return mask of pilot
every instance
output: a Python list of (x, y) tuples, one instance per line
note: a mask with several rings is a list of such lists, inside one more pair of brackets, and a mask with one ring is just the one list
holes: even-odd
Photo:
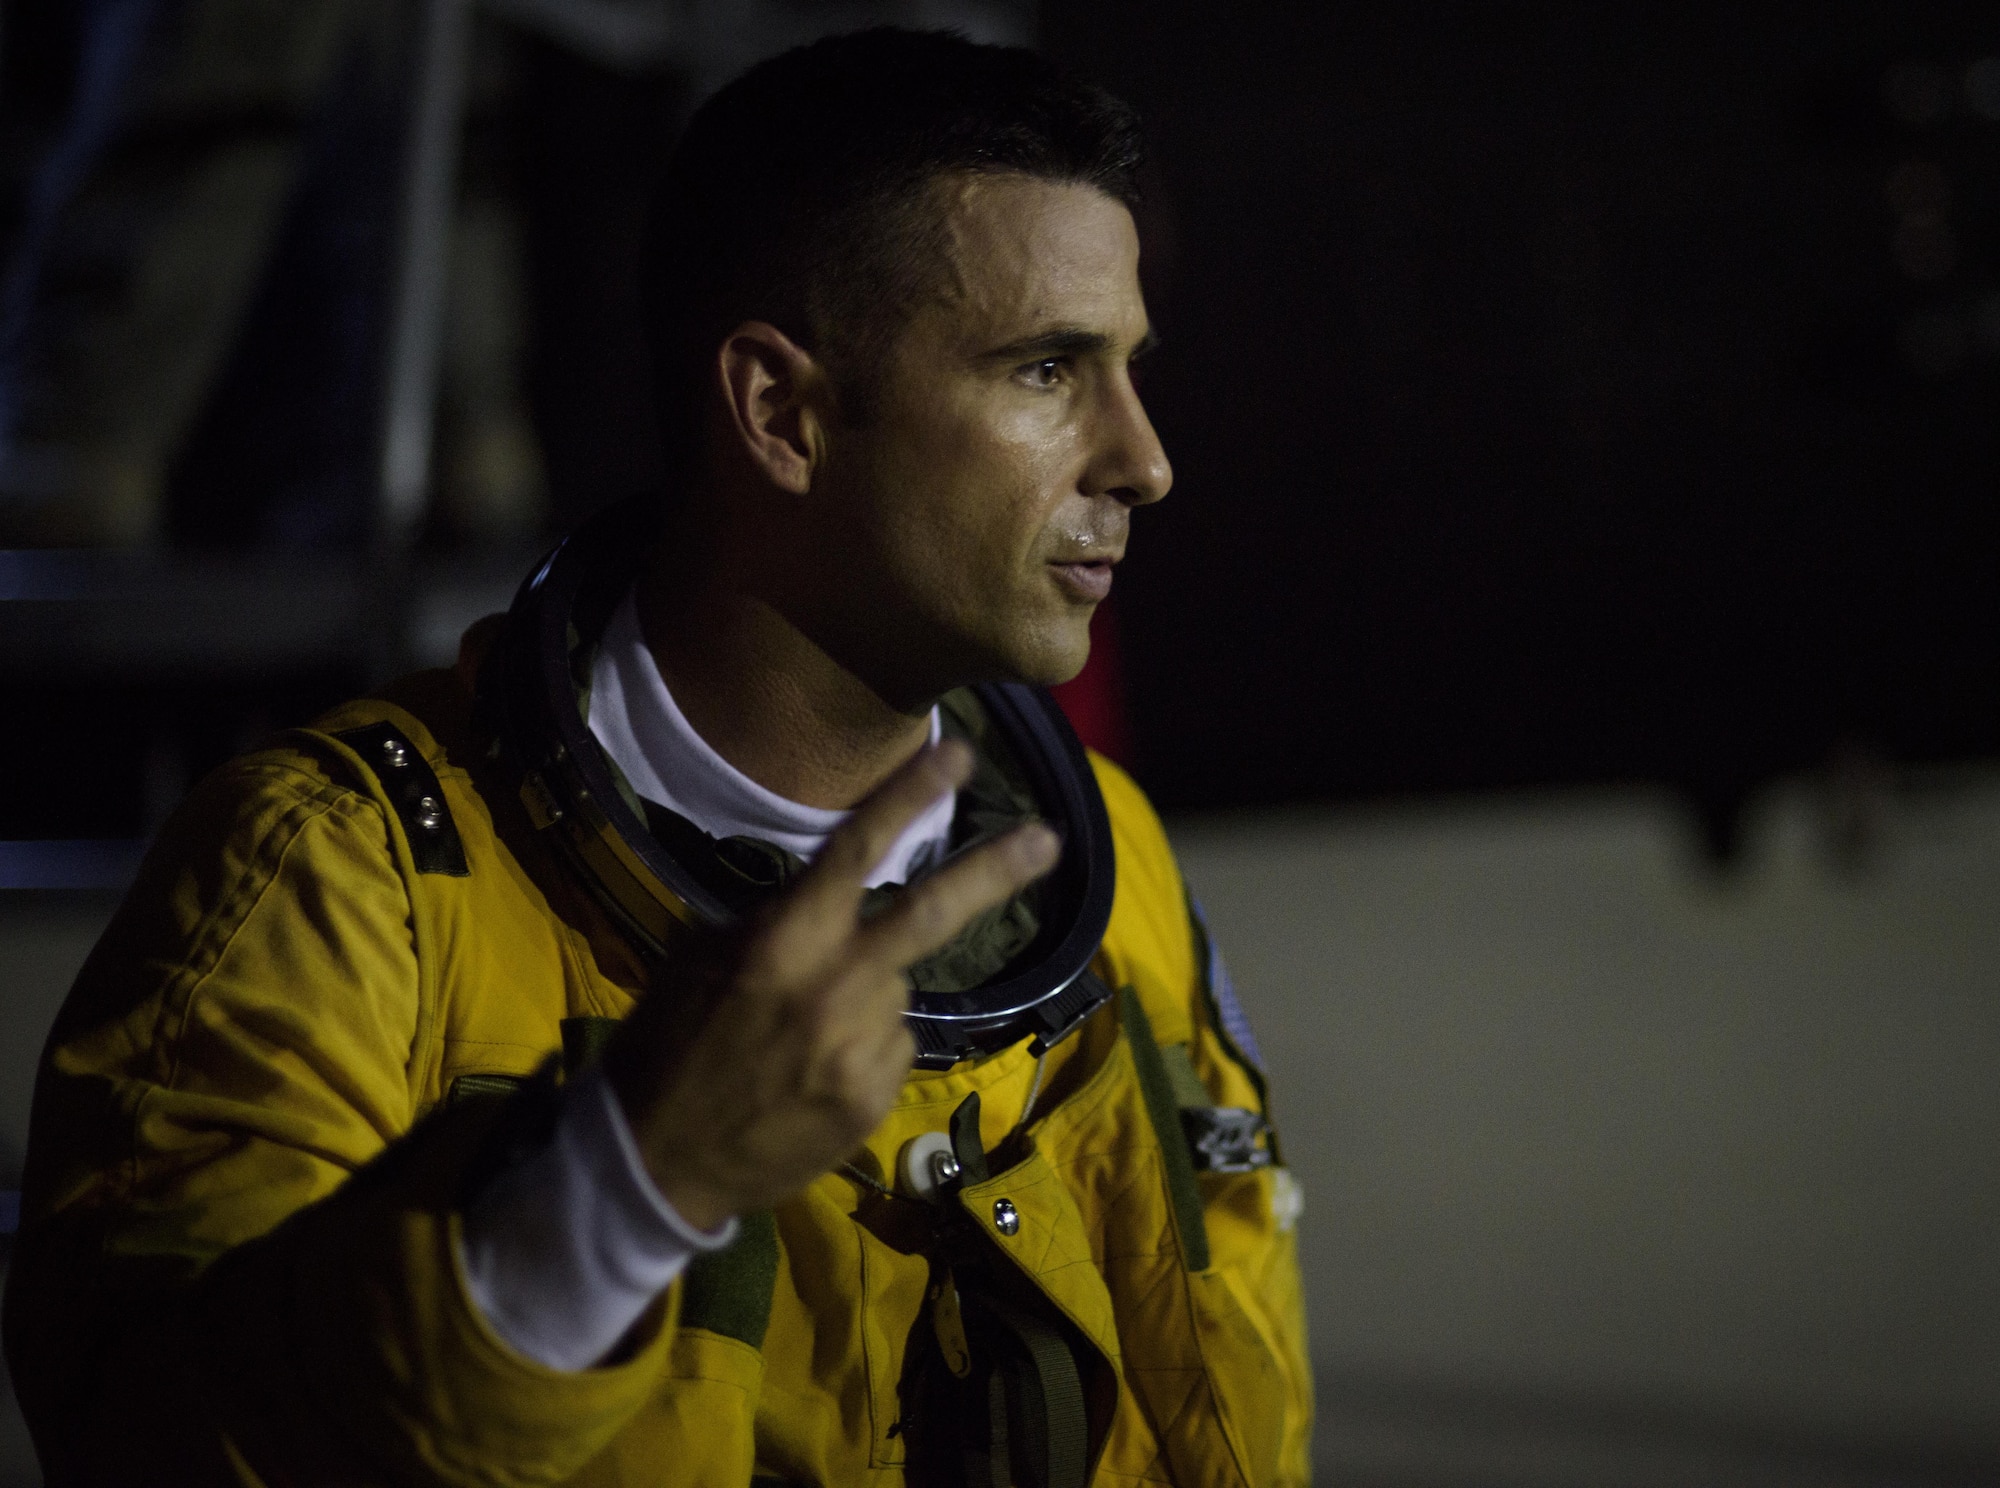
[(1288, 1181), (1254, 1043), (1152, 810), (1125, 773), (1081, 748), (1042, 688), (1077, 673), (1137, 509), (1166, 495), (1171, 470), (1131, 379), (1151, 336), (1137, 278), (1135, 119), (1125, 106), (1031, 53), (884, 29), (821, 42), (758, 65), (698, 111), (659, 191), (643, 267), (674, 479), (668, 492), (615, 505), (564, 541), (524, 583), (511, 612), (473, 627), (454, 670), (414, 674), (218, 770), (170, 821), (71, 993), (45, 1050), (33, 1112), (23, 1225), (6, 1297), (7, 1357), (50, 1484), (224, 1484), (1298, 1484), (1309, 1476), (1310, 1391)]

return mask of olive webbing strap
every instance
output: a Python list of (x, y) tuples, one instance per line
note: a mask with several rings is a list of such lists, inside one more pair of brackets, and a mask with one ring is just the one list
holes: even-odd
[(1207, 1270), (1211, 1262), (1201, 1198), (1180, 1117), (1173, 1084), (1143, 1008), (1134, 990), (1128, 986), (1120, 992), (1121, 1019), (1147, 1110), (1160, 1144), (1163, 1166), (1186, 1269), (1195, 1272)]
[[(1081, 1378), (1070, 1346), (1055, 1326), (1005, 1305), (992, 1306), (993, 1319), (1018, 1348), (996, 1362), (996, 1378), (1003, 1375), (1012, 1412), (997, 1404), (992, 1413), (992, 1432), (996, 1461), (1024, 1461), (1037, 1488), (1084, 1488), (1089, 1454), (1088, 1420)], [(1009, 1430), (1009, 1415), (1018, 1425), (1018, 1433)]]
[[(974, 1284), (982, 1268), (971, 1268), (958, 1277), (980, 1322), (979, 1331), (992, 1356), (991, 1372), (985, 1383), (987, 1436), (984, 1453), (968, 1457), (968, 1479), (990, 1478), (996, 1488), (1008, 1488), (1024, 1479), (1035, 1488), (1083, 1488), (1089, 1462), (1089, 1427), (1081, 1376), (1068, 1342), (1058, 1327)], [(990, 1166), (980, 1138), (980, 1095), (972, 1091), (954, 1109), (948, 1126), (963, 1185), (975, 1185), (987, 1179)]]
[(769, 1211), (757, 1211), (740, 1216), (737, 1238), (726, 1248), (696, 1256), (683, 1273), (683, 1293), (679, 1320), (680, 1326), (702, 1329), (762, 1349), (771, 1313), (778, 1267), (778, 1243), (774, 1217)]
[(1006, 1382), (1002, 1372), (997, 1369), (988, 1374), (985, 1384), (988, 1436), (984, 1454), (968, 1454), (967, 1488), (1016, 1488), (1012, 1469), (1013, 1455), (1009, 1431)]

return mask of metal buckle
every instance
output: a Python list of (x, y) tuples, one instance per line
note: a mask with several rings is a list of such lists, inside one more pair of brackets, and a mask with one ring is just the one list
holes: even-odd
[(1259, 1144), (1269, 1128), (1263, 1116), (1244, 1108), (1205, 1107), (1182, 1107), (1179, 1114), (1196, 1171), (1239, 1174), (1270, 1165), (1272, 1156), (1268, 1146)]

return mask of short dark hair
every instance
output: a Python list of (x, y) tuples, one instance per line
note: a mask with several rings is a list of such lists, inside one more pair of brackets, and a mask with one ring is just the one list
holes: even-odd
[(1137, 116), (1127, 104), (1026, 49), (977, 44), (955, 34), (883, 27), (813, 42), (756, 65), (717, 92), (693, 115), (655, 195), (640, 267), (670, 472), (684, 478), (696, 466), (708, 360), (729, 330), (746, 319), (764, 319), (824, 360), (850, 413), (860, 413), (871, 371), (941, 266), (942, 221), (927, 199), (936, 180), (958, 173), (1010, 173), (1095, 187), (1130, 206), (1136, 204), (1141, 145)]

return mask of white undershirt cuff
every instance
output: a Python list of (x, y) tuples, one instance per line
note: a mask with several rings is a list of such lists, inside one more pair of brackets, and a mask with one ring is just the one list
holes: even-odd
[(470, 1298), (503, 1339), (521, 1355), (552, 1368), (576, 1372), (600, 1362), (696, 1254), (726, 1247), (739, 1229), (734, 1218), (713, 1234), (695, 1229), (662, 1197), (646, 1172), (635, 1139), (608, 1081), (594, 1069), (565, 1092), (552, 1139), (544, 1148), (497, 1178), (463, 1215), (461, 1259)]

